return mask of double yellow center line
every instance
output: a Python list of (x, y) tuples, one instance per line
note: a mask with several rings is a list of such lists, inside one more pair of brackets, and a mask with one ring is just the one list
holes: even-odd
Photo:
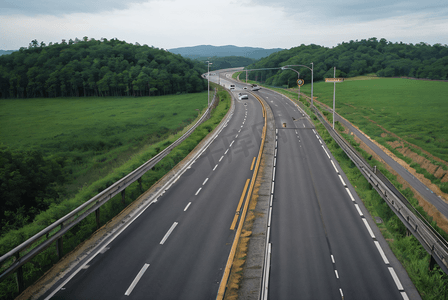
[(235, 215), (231, 225), (230, 230), (234, 230), (236, 225), (243, 202), (247, 190), (248, 184), (249, 186), (250, 179), (247, 179), (242, 194), (240, 198), (240, 200), (237, 207)]
[[(240, 214), (241, 207), (243, 203), (244, 198), (246, 194), (246, 192), (250, 182), (250, 179), (247, 179), (241, 196), (238, 204), (234, 218), (231, 225), (230, 230), (234, 230), (238, 219)], [(256, 161), (256, 157), (254, 157), (252, 161), (251, 167), (250, 170), (252, 171), (254, 167)]]

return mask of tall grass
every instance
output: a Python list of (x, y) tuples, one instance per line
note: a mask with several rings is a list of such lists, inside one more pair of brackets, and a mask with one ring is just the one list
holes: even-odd
[(118, 97), (102, 98), (90, 97), (82, 98), (26, 99), (0, 100), (0, 139), (3, 144), (13, 148), (36, 148), (43, 151), (45, 155), (63, 159), (65, 164), (64, 171), (69, 183), (66, 187), (65, 197), (70, 197), (77, 193), (79, 189), (93, 181), (108, 174), (115, 168), (121, 165), (145, 145), (152, 144), (167, 138), (171, 134), (179, 131), (194, 120), (206, 105), (206, 93), (169, 96), (147, 97), (136, 98), (132, 97)]

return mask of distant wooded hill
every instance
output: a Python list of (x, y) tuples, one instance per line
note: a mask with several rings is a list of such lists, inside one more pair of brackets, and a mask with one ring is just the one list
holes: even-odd
[(32, 41), (29, 48), (23, 48), (8, 55), (0, 55), (0, 98), (10, 98), (96, 96), (140, 96), (200, 92), (207, 88), (206, 82), (200, 75), (208, 70), (204, 63), (186, 58), (169, 52), (165, 50), (138, 44), (133, 45), (116, 39), (109, 40), (105, 39), (98, 40), (85, 38), (83, 39), (47, 45), (41, 41), (40, 45), (36, 39)]
[(0, 50), (0, 56), (3, 55), (10, 54), (18, 50)]
[(285, 49), (280, 48), (268, 49), (252, 47), (239, 47), (231, 45), (224, 46), (200, 45), (199, 46), (187, 47), (182, 47), (178, 48), (168, 49), (171, 53), (179, 54), (185, 57), (196, 59), (201, 58), (216, 57), (239, 56), (249, 58), (256, 60), (266, 57), (276, 52), (280, 51)]
[[(448, 46), (439, 44), (431, 45), (424, 43), (415, 44), (395, 43), (389, 42), (385, 39), (371, 38), (367, 40), (344, 42), (335, 47), (331, 48), (315, 45), (303, 45), (274, 53), (248, 66), (248, 69), (273, 68), (289, 65), (304, 65), (311, 67), (310, 62), (314, 62), (314, 80), (318, 81), (328, 77), (333, 77), (333, 67), (337, 67), (336, 77), (350, 77), (373, 73), (382, 77), (390, 77), (403, 76), (427, 79), (448, 80)], [(269, 85), (282, 86), (297, 80), (297, 73), (292, 71), (274, 70), (249, 72), (250, 80), (262, 81)], [(311, 80), (311, 72), (304, 67), (295, 67), (308, 84)]]

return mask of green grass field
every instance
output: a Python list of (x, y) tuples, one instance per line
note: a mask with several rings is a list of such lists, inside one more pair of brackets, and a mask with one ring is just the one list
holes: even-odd
[[(382, 130), (368, 120), (371, 120), (405, 140), (420, 147), (439, 158), (448, 161), (448, 82), (425, 81), (394, 78), (374, 78), (367, 80), (348, 80), (336, 84), (336, 111), (359, 127), (372, 137), (376, 139), (381, 137)], [(314, 94), (318, 100), (332, 107), (333, 91), (333, 83), (318, 82), (314, 86)]]
[(67, 196), (71, 196), (83, 186), (107, 174), (116, 167), (120, 165), (145, 145), (157, 142), (180, 130), (193, 121), (206, 106), (208, 93), (150, 97), (115, 97), (101, 98), (95, 97), (75, 98), (37, 99), (0, 100), (0, 142), (12, 148), (35, 148), (44, 152), (46, 156), (58, 157), (64, 159), (66, 176), (68, 177)]

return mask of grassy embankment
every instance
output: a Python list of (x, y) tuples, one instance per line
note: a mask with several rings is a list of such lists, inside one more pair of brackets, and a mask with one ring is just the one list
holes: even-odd
[[(174, 141), (186, 131), (185, 125), (191, 123), (206, 106), (207, 93), (172, 96), (132, 98), (47, 99), (11, 100), (18, 102), (15, 107), (7, 101), (2, 103), (2, 128), (6, 126), (21, 137), (15, 143), (12, 138), (3, 136), (9, 133), (2, 131), (2, 141), (10, 141), (11, 146), (27, 147), (32, 145), (41, 149), (48, 155), (64, 155), (67, 161), (66, 169), (72, 180), (68, 185), (67, 199), (54, 204), (46, 211), (37, 216), (32, 224), (6, 234), (0, 238), (0, 254), (3, 254), (81, 204), (155, 155)], [(198, 127), (193, 134), (142, 177), (142, 187), (147, 189), (190, 153), (194, 148), (223, 118), (230, 106), (230, 98), (226, 91), (219, 89), (219, 105), (213, 110), (211, 118)], [(56, 262), (55, 246), (51, 246), (23, 267), (26, 286), (31, 284)], [(64, 236), (64, 253), (69, 252), (96, 230), (95, 216), (90, 215)], [(101, 225), (105, 223), (122, 210), (121, 196), (118, 195), (101, 208)], [(0, 299), (10, 299), (16, 295), (16, 285), (13, 276), (0, 283)], [(126, 189), (126, 206), (142, 194), (136, 181)], [(9, 104), (9, 113), (5, 108)], [(3, 118), (9, 114), (11, 118)], [(24, 131), (19, 127), (27, 127)]]
[[(309, 103), (302, 99), (303, 105), (309, 115), (313, 117), (316, 128), (348, 177), (352, 185), (354, 186), (357, 193), (366, 206), (373, 218), (380, 217), (384, 222), (377, 225), (388, 242), (392, 250), (396, 256), (404, 266), (423, 299), (439, 299), (444, 296), (447, 291), (448, 280), (447, 276), (437, 268), (431, 271), (429, 267), (430, 256), (413, 236), (407, 236), (405, 227), (375, 190), (374, 190), (356, 167), (332, 138), (323, 126), (311, 112), (309, 108)], [(376, 165), (394, 184), (421, 213), (426, 214), (418, 204), (409, 188), (403, 189), (401, 184), (397, 180), (395, 176), (388, 172), (381, 162), (374, 160), (372, 156), (361, 149), (351, 136), (344, 134), (344, 137), (352, 143), (357, 149), (372, 165)], [(278, 88), (273, 89), (288, 96), (292, 99), (297, 99), (297, 92)], [(303, 86), (300, 91), (310, 95), (310, 85)], [(434, 222), (431, 223), (447, 238), (447, 234), (438, 228)], [(340, 132), (344, 131), (344, 127), (337, 123), (337, 127)], [(327, 83), (331, 90), (331, 102), (332, 96), (333, 86)], [(338, 98), (338, 87), (346, 82), (337, 85), (336, 94)], [(331, 122), (331, 114), (326, 113), (327, 117)], [(431, 222), (431, 217), (427, 217)]]
[[(442, 192), (448, 193), (448, 103), (446, 99), (448, 92), (448, 82), (427, 81), (393, 78), (378, 78), (372, 77), (368, 80), (356, 80), (366, 78), (361, 77), (347, 80), (336, 85), (336, 111), (357, 126), (369, 136), (388, 149), (440, 188)], [(319, 82), (314, 85), (314, 94), (319, 101), (332, 107), (333, 85), (328, 83)]]

